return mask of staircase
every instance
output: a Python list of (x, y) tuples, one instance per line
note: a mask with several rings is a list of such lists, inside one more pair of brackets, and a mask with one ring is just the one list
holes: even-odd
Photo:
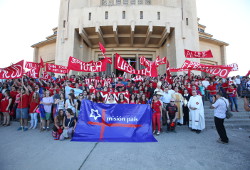
[[(250, 129), (250, 112), (246, 112), (244, 109), (244, 102), (242, 98), (238, 98), (238, 103), (239, 111), (241, 112), (232, 112), (234, 116), (229, 119), (225, 119), (224, 124), (225, 127), (228, 128), (235, 128)], [(211, 128), (215, 128), (214, 121), (214, 109), (210, 109), (211, 104), (207, 101), (205, 101), (205, 107), (204, 105), (205, 113), (205, 124), (207, 129)]]

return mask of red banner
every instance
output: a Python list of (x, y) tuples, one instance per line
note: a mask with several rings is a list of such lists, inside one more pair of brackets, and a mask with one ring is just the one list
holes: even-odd
[(158, 75), (157, 67), (153, 65), (150, 66), (146, 68), (141, 70), (137, 70), (135, 69), (128, 63), (118, 54), (116, 54), (115, 61), (115, 68), (122, 71), (126, 72), (130, 74), (135, 74), (148, 76), (153, 77), (157, 77)]
[(24, 67), (24, 62), (23, 60), (19, 62), (8, 67), (4, 68), (0, 68), (0, 79), (14, 79), (21, 78), (23, 76), (24, 72), (23, 65)]
[(46, 63), (46, 71), (49, 72), (57, 73), (62, 74), (67, 74), (68, 73), (68, 69), (67, 66), (58, 65)]
[(68, 69), (71, 70), (85, 72), (102, 72), (106, 71), (107, 65), (108, 62), (109, 64), (109, 59), (111, 59), (107, 57), (99, 61), (95, 62), (92, 61), (88, 62), (84, 62), (80, 60), (73, 57), (70, 57), (68, 63)]
[(42, 58), (40, 56), (40, 64), (41, 68), (44, 68), (44, 63)]
[(108, 92), (100, 91), (101, 95), (103, 98), (104, 103), (106, 103), (106, 102), (109, 98), (111, 94), (113, 95), (115, 100), (117, 101), (120, 99), (118, 99), (120, 94), (122, 93), (124, 96), (124, 97), (127, 101), (128, 104), (129, 102), (130, 95), (128, 91), (122, 92)]
[(156, 61), (152, 62), (154, 61), (147, 60), (143, 55), (141, 58), (140, 56), (140, 64), (146, 67), (148, 67), (154, 65), (158, 67), (158, 66), (163, 64), (167, 64), (167, 57), (163, 57), (161, 60), (160, 56), (158, 56), (156, 57)]
[(31, 70), (26, 73), (26, 74), (28, 77), (36, 79), (39, 78), (40, 67), (41, 67), (40, 63), (28, 62), (26, 62), (25, 68), (27, 68)]
[(183, 65), (182, 68), (183, 69), (196, 70), (204, 72), (217, 76), (224, 78), (227, 78), (228, 74), (232, 71), (232, 67), (223, 66), (219, 65), (207, 65), (201, 64), (197, 62), (193, 62), (188, 60), (186, 60)]
[(213, 58), (213, 56), (211, 50), (205, 51), (191, 51), (186, 49), (184, 50), (185, 54), (185, 57), (188, 58)]
[(176, 68), (170, 68), (169, 71), (172, 72), (181, 72), (188, 71), (188, 69)]

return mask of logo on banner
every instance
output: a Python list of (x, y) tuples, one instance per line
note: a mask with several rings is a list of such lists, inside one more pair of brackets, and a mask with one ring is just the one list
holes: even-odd
[(90, 117), (93, 117), (96, 121), (98, 117), (102, 117), (101, 116), (98, 112), (98, 110), (91, 109), (91, 112)]

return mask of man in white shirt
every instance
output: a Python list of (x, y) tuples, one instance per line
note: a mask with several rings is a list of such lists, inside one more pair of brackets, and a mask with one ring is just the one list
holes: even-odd
[(170, 102), (172, 94), (173, 93), (169, 93), (169, 89), (166, 87), (165, 89), (164, 87), (164, 92), (161, 94), (163, 94), (160, 99), (160, 102), (161, 100), (163, 104), (162, 111), (163, 124), (164, 126), (167, 122), (166, 115), (166, 107)]
[(209, 85), (210, 85), (209, 80), (206, 76), (205, 80), (202, 81), (202, 84), (205, 88), (205, 100), (208, 101), (209, 100), (208, 91), (206, 90)]
[(239, 75), (237, 75), (234, 81), (235, 81), (236, 87), (237, 85), (237, 90), (238, 96), (241, 96), (241, 80)]
[(216, 97), (214, 97), (212, 106), (210, 107), (215, 109), (214, 112), (214, 120), (216, 128), (217, 131), (220, 137), (217, 141), (218, 142), (223, 144), (228, 143), (229, 139), (228, 139), (224, 125), (224, 120), (226, 117), (226, 112), (228, 108), (229, 104), (228, 100), (223, 97), (222, 92), (221, 94), (220, 92), (216, 94)]
[(197, 95), (197, 91), (195, 90), (193, 90), (192, 93), (193, 96), (191, 96), (189, 101), (188, 103), (188, 107), (190, 111), (189, 114), (189, 127), (194, 131), (199, 134), (201, 131), (201, 130), (205, 129), (205, 121), (204, 112), (204, 108), (201, 96)]

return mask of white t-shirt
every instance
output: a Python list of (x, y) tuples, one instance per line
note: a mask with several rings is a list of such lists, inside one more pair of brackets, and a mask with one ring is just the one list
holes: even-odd
[(47, 103), (51, 103), (50, 105), (45, 105), (44, 103), (44, 109), (46, 113), (51, 113), (52, 104), (53, 102), (54, 103), (53, 97), (44, 97), (42, 100), (42, 102)]
[(202, 84), (205, 88), (208, 88), (206, 87), (210, 85), (209, 81), (205, 80), (204, 81), (203, 79)]
[(225, 119), (226, 118), (226, 114), (227, 108), (229, 105), (229, 104), (228, 100), (222, 97), (218, 99), (217, 100), (214, 104), (211, 105), (215, 108), (214, 112), (214, 116), (221, 119)]
[(115, 100), (112, 102), (109, 100), (107, 100), (106, 104), (117, 104), (117, 102)]
[(73, 112), (74, 113), (76, 113), (76, 111), (75, 107), (77, 103), (77, 99), (74, 99), (74, 105), (73, 103), (71, 104), (69, 100), (69, 99), (66, 100), (67, 106), (68, 107), (64, 109), (66, 109), (70, 108)]

